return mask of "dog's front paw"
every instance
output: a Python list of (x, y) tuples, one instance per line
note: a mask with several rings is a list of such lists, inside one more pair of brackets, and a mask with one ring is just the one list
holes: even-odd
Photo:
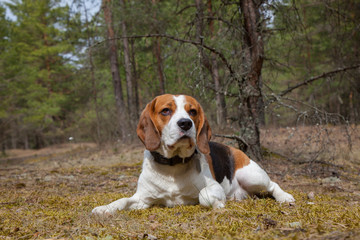
[(93, 209), (92, 212), (93, 215), (105, 216), (109, 216), (113, 214), (115, 212), (107, 205), (103, 205), (105, 206), (100, 206)]
[(208, 189), (204, 189), (200, 192), (199, 197), (199, 201), (200, 205), (207, 207), (209, 207), (215, 209), (224, 208), (225, 206), (225, 195), (221, 197), (221, 193), (219, 196), (212, 196), (206, 192), (207, 190)]
[(218, 209), (226, 207), (225, 206), (225, 205), (224, 201), (215, 200), (213, 204), (212, 205), (213, 209)]
[(276, 195), (276, 200), (281, 203), (294, 203), (295, 201), (294, 197), (291, 194), (284, 192), (283, 193), (278, 195), (277, 197)]

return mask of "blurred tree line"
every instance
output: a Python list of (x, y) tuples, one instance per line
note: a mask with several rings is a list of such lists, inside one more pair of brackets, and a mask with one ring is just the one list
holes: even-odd
[[(360, 119), (360, 63), (359, 59), (360, 43), (360, 0), (237, 0), (184, 0), (146, 0), (96, 0), (90, 5), (84, 0), (74, 0), (65, 2), (58, 0), (11, 0), (0, 6), (0, 143), (3, 150), (14, 148), (39, 148), (52, 144), (66, 142), (70, 136), (77, 141), (94, 141), (100, 144), (111, 141), (129, 142), (136, 138), (135, 130), (138, 116), (149, 100), (162, 93), (184, 93), (196, 97), (202, 104), (213, 128), (220, 130), (232, 126), (232, 137), (238, 141), (239, 146), (255, 158), (260, 159), (259, 126), (289, 126), (299, 124), (341, 124), (358, 123)], [(96, 14), (89, 6), (101, 5)], [(15, 17), (5, 16), (7, 7)]]

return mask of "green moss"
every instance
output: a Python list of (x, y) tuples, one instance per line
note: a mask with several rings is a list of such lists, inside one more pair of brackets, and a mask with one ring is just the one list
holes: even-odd
[[(136, 175), (141, 167), (127, 167), (119, 166), (114, 168), (90, 168), (62, 169), (51, 172), (55, 175), (50, 182), (36, 181), (32, 178), (21, 180), (26, 184), (21, 188), (16, 188), (16, 181), (12, 178), (6, 179), (0, 187), (1, 194), (0, 205), (0, 240), (8, 237), (12, 239), (55, 238), (94, 239), (137, 239), (147, 235), (153, 235), (160, 239), (282, 239), (326, 238), (332, 233), (341, 236), (359, 236), (360, 220), (360, 213), (357, 195), (350, 193), (346, 195), (335, 192), (327, 192), (315, 195), (315, 199), (309, 200), (306, 193), (299, 191), (290, 191), (296, 199), (296, 205), (280, 204), (271, 198), (247, 199), (239, 202), (233, 201), (228, 201), (225, 208), (216, 210), (198, 206), (177, 206), (173, 208), (153, 207), (148, 209), (117, 212), (116, 216), (105, 218), (90, 215), (92, 209), (97, 206), (107, 204), (119, 198), (131, 196), (135, 192)], [(56, 176), (62, 174), (66, 176), (71, 175), (77, 178), (73, 180)], [(122, 178), (121, 183), (117, 180), (119, 173), (130, 177)], [(312, 183), (317, 185), (317, 180)]]
[[(343, 206), (343, 200), (324, 195), (318, 196), (314, 204), (309, 204), (306, 200), (306, 195), (295, 191), (294, 194), (298, 200), (297, 206), (289, 206), (285, 204), (280, 204), (271, 199), (250, 199), (239, 202), (229, 201), (225, 209), (215, 210), (207, 209), (200, 206), (179, 206), (172, 208), (168, 208), (154, 207), (149, 209), (128, 211), (118, 213), (114, 219), (110, 219), (107, 226), (111, 225), (114, 230), (121, 231), (123, 237), (129, 237), (127, 234), (133, 233), (132, 237), (146, 233), (162, 238), (171, 237), (175, 239), (197, 239), (201, 238), (212, 239), (227, 237), (231, 238), (248, 239), (269, 239), (286, 237), (304, 237), (315, 230), (320, 234), (335, 231), (346, 231), (352, 229), (357, 229), (360, 221), (358, 208), (349, 209), (349, 206)], [(291, 228), (289, 224), (296, 222), (301, 224), (296, 227)], [(99, 223), (94, 218), (94, 227)]]

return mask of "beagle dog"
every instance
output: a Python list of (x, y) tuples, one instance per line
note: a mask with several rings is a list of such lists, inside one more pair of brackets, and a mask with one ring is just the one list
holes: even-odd
[(139, 177), (136, 192), (132, 197), (119, 199), (107, 205), (96, 207), (91, 212), (95, 214), (114, 214), (117, 210), (138, 209), (148, 208), (153, 205), (163, 205), (169, 207), (180, 205), (189, 205), (200, 204), (207, 207), (223, 208), (227, 199), (240, 200), (256, 194), (264, 193), (271, 194), (277, 201), (290, 203), (295, 201), (292, 195), (282, 190), (277, 183), (271, 181), (266, 172), (240, 150), (222, 144), (209, 141), (211, 137), (211, 130), (202, 108), (198, 102), (190, 96), (165, 94), (157, 97), (148, 104), (141, 114), (137, 129), (137, 135), (146, 147), (141, 173)]

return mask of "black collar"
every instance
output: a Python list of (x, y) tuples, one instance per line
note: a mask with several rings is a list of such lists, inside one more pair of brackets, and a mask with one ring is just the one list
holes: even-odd
[(171, 158), (166, 158), (159, 153), (157, 152), (152, 151), (151, 153), (154, 158), (154, 161), (160, 164), (165, 165), (173, 166), (177, 164), (184, 164), (189, 162), (197, 152), (197, 150), (195, 150), (193, 154), (191, 156), (184, 158), (178, 157), (180, 156), (175, 156)]

